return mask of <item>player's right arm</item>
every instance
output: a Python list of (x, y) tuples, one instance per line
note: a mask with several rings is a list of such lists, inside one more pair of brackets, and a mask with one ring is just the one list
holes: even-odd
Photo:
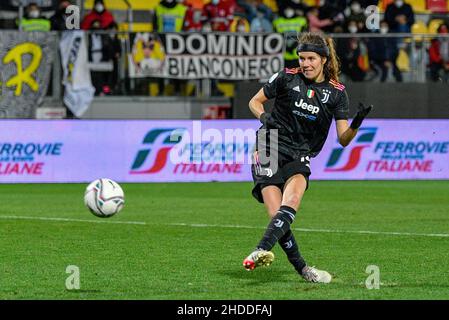
[(249, 103), (249, 107), (251, 111), (255, 116), (258, 120), (260, 117), (265, 111), (264, 110), (263, 103), (265, 103), (268, 99), (265, 95), (263, 88), (261, 88), (253, 97), (250, 101)]
[(284, 72), (278, 72), (271, 76), (271, 77), (268, 81), (257, 93), (249, 102), (249, 107), (251, 111), (260, 121), (264, 126), (265, 129), (281, 129), (281, 127), (275, 120), (269, 112), (265, 112), (263, 105), (267, 100), (277, 97), (283, 89), (284, 79)]

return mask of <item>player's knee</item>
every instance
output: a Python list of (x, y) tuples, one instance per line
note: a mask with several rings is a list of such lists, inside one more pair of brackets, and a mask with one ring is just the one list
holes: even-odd
[(290, 207), (296, 210), (296, 211), (298, 210), (301, 199), (302, 198), (298, 195), (291, 195), (287, 197), (286, 198), (283, 202), (282, 205), (285, 205)]

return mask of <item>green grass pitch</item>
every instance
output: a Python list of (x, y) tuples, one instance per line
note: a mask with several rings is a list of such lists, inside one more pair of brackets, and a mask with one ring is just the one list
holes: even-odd
[[(248, 272), (243, 269), (242, 261), (258, 242), (268, 221), (265, 209), (250, 196), (251, 183), (122, 184), (127, 199), (124, 210), (113, 218), (103, 219), (93, 216), (83, 205), (84, 184), (34, 184), (0, 185), (0, 299), (289, 299), (449, 299), (449, 181), (312, 181), (293, 226), (302, 253), (310, 264), (329, 271), (335, 279), (328, 285), (306, 283), (296, 274), (279, 246), (274, 247), (275, 261), (271, 266)], [(80, 271), (80, 290), (66, 290), (66, 267), (76, 265)], [(381, 288), (369, 290), (365, 287), (368, 265), (379, 266)]]

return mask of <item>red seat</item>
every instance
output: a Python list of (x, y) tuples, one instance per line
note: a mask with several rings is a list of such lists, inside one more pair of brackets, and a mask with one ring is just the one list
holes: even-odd
[(448, 11), (448, 7), (447, 0), (426, 0), (427, 2), (427, 9), (431, 11), (432, 12), (437, 12), (439, 13)]

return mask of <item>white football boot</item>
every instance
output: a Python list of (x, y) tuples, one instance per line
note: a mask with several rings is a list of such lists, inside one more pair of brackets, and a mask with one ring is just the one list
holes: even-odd
[(305, 280), (309, 282), (320, 283), (330, 283), (332, 279), (332, 276), (326, 271), (321, 270), (317, 269), (314, 267), (305, 266), (302, 270), (302, 275), (301, 275), (304, 279)]
[(274, 255), (271, 251), (267, 251), (262, 249), (258, 249), (254, 251), (248, 256), (248, 257), (244, 259), (243, 264), (244, 268), (248, 271), (254, 270), (256, 267), (261, 266), (268, 266), (272, 263), (274, 259)]

